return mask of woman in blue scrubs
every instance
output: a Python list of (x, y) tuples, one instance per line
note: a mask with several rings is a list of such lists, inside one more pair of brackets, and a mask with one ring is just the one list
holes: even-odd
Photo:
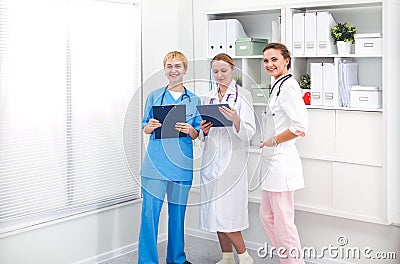
[[(187, 57), (179, 51), (172, 51), (167, 54), (163, 61), (165, 74), (168, 80), (168, 85), (152, 91), (147, 97), (142, 124), (143, 132), (151, 136), (141, 170), (142, 192), (143, 197), (141, 223), (139, 239), (138, 264), (145, 264), (158, 263), (157, 240), (160, 213), (165, 195), (167, 196), (168, 206), (168, 239), (166, 263), (188, 264), (184, 250), (184, 222), (187, 200), (193, 177), (193, 140), (197, 138), (200, 127), (201, 118), (197, 113), (196, 105), (200, 105), (200, 99), (193, 93), (186, 89), (183, 85), (183, 77), (187, 70)], [(154, 130), (161, 127), (161, 123), (153, 117), (152, 106), (168, 105), (182, 104), (186, 105), (186, 122), (176, 123), (175, 129), (187, 135), (183, 137), (156, 139)]]

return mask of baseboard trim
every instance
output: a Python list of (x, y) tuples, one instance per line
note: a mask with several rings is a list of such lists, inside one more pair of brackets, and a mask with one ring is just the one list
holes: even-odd
[(217, 237), (216, 233), (208, 232), (202, 230), (190, 228), (185, 228), (185, 234), (188, 235), (189, 235), (213, 241), (218, 241), (218, 237)]
[[(136, 242), (131, 244), (109, 251), (92, 257), (76, 262), (72, 263), (74, 264), (95, 264), (110, 260), (136, 251), (138, 248), (138, 242)], [(163, 233), (165, 234), (160, 234), (158, 237), (158, 242), (162, 242), (167, 240), (167, 233)]]

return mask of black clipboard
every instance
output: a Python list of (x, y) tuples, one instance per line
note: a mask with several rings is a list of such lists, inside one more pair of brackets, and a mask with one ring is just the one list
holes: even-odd
[(164, 105), (160, 106), (152, 106), (153, 113), (153, 117), (159, 121), (162, 125), (162, 126), (154, 130), (155, 135), (155, 139), (171, 138), (186, 137), (186, 134), (175, 129), (175, 124), (178, 122), (186, 122), (186, 105)]
[(229, 104), (212, 104), (208, 105), (201, 105), (197, 106), (197, 108), (203, 120), (207, 120), (205, 121), (213, 123), (213, 127), (222, 127), (226, 126), (227, 127), (232, 126), (233, 122), (225, 118), (219, 110), (219, 107), (224, 106), (228, 107), (229, 109)]

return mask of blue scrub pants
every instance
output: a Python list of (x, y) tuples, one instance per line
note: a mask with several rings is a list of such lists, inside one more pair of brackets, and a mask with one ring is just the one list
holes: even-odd
[(186, 260), (186, 256), (184, 250), (184, 222), (187, 200), (192, 181), (169, 181), (153, 179), (142, 177), (142, 192), (143, 196), (141, 222), (139, 238), (138, 259), (138, 264), (158, 264), (157, 240), (158, 234), (159, 218), (165, 195), (167, 193), (168, 209), (168, 238), (166, 263), (183, 264)]

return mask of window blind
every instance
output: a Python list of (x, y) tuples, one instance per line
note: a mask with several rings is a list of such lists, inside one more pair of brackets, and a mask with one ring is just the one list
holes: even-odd
[[(0, 233), (80, 212), (132, 199), (139, 198), (139, 187), (132, 175), (139, 172), (141, 140), (140, 123), (141, 110), (140, 71), (140, 7), (129, 3), (87, 0), (34, 0), (0, 0)], [(128, 108), (132, 104), (137, 104), (135, 108)]]

